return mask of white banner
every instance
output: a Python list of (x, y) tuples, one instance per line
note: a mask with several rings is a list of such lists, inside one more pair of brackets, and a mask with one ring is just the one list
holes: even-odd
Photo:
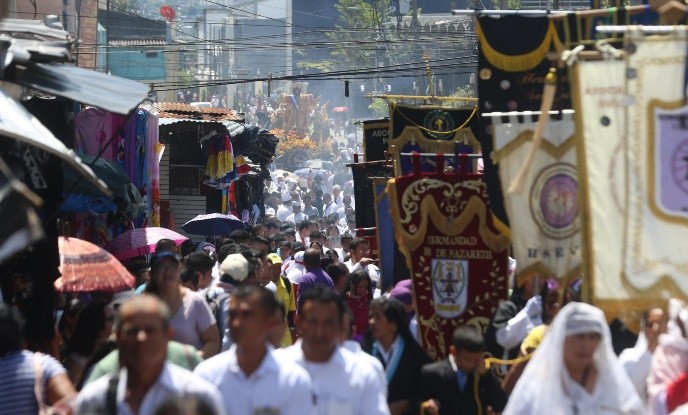
[(687, 149), (686, 108), (682, 109), (685, 91), (686, 33), (683, 27), (679, 33), (663, 36), (644, 36), (638, 32), (631, 32), (625, 39), (633, 53), (629, 54), (627, 72), (629, 94), (634, 100), (634, 105), (629, 108), (628, 126), (629, 130), (626, 154), (629, 183), (627, 189), (628, 210), (625, 225), (626, 235), (623, 248), (623, 267), (628, 289), (647, 298), (687, 297), (688, 291), (688, 215), (688, 200)]
[(626, 108), (628, 101), (625, 86), (626, 62), (618, 60), (577, 61), (571, 69), (573, 107), (576, 112), (576, 132), (579, 139), (579, 168), (581, 212), (584, 218), (585, 266), (583, 272), (587, 281), (585, 297), (596, 305), (613, 314), (623, 309), (625, 302), (631, 299), (622, 281), (621, 254), (625, 209), (625, 178), (624, 139), (626, 135)]
[(578, 204), (578, 186), (577, 159), (574, 132), (573, 110), (561, 113), (561, 120), (550, 118), (544, 131), (542, 141), (532, 162), (522, 192), (510, 193), (506, 190), (519, 171), (532, 145), (533, 134), (537, 125), (537, 116), (527, 113), (508, 113), (492, 117), (494, 144), (493, 161), (498, 163), (506, 210), (509, 218), (514, 256), (518, 264), (518, 277), (523, 278), (535, 273), (546, 278), (553, 277), (565, 281), (579, 276), (581, 261), (581, 223)]
[(682, 188), (676, 180), (688, 177), (688, 168), (677, 154), (681, 151), (682, 114), (688, 116), (688, 112), (678, 109), (684, 93), (684, 70), (687, 46), (684, 34), (647, 37), (632, 31), (626, 38), (627, 61), (608, 60), (575, 62), (571, 72), (573, 104), (576, 114), (576, 129), (580, 136), (579, 155), (582, 212), (584, 217), (585, 265), (584, 274), (588, 282), (587, 298), (611, 315), (642, 310), (654, 305), (663, 305), (669, 296), (685, 297), (688, 292), (688, 257), (685, 253), (685, 243), (688, 239), (688, 221), (681, 217), (686, 215), (681, 209), (682, 198), (672, 193)]

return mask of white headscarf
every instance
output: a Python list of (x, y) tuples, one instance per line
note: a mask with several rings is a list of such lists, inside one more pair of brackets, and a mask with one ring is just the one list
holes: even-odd
[[(587, 414), (645, 414), (645, 409), (632, 384), (613, 351), (610, 332), (602, 311), (588, 304), (573, 302), (561, 309), (553, 321), (547, 334), (516, 385), (503, 414), (507, 415), (544, 414), (552, 415)], [(594, 331), (602, 336), (594, 356), (594, 361), (598, 376), (593, 394), (588, 394), (570, 378), (563, 359), (564, 343), (567, 336)]]

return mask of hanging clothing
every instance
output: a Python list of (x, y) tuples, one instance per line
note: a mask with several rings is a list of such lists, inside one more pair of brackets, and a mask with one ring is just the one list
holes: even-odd
[[(108, 160), (114, 160), (117, 155), (117, 149), (119, 142), (118, 136), (119, 130), (124, 123), (126, 119), (122, 116), (108, 112), (98, 108), (89, 108), (76, 114), (74, 121), (75, 137), (75, 146), (77, 151), (83, 153), (94, 156), (101, 154), (101, 157)], [(104, 151), (100, 152), (105, 147)]]
[(208, 157), (205, 172), (211, 179), (218, 179), (222, 178), (234, 170), (234, 155), (230, 136), (226, 134), (225, 135), (213, 137), (208, 140), (207, 149)]

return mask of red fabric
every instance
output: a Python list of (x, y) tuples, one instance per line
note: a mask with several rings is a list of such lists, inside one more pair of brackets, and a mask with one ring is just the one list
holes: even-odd
[[(485, 329), (498, 303), (507, 297), (508, 250), (509, 240), (495, 228), (488, 205), (486, 187), (481, 174), (432, 173), (398, 177), (388, 184), (388, 190), (395, 228), (395, 237), (411, 271), (420, 337), (424, 348), (430, 357), (439, 360), (445, 358), (452, 343), (452, 334), (457, 327), (469, 324)], [(435, 205), (440, 218), (431, 219), (429, 205)], [(418, 246), (412, 239), (420, 241)]]
[(670, 413), (683, 404), (688, 403), (688, 374), (684, 372), (667, 387), (667, 412)]
[(348, 305), (352, 312), (356, 326), (356, 336), (363, 336), (368, 328), (369, 310), (369, 300), (367, 296), (363, 297), (357, 299), (347, 295), (346, 300)]

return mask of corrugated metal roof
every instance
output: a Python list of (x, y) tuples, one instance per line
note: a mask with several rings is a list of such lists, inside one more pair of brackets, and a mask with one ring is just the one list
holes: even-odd
[(13, 19), (0, 19), (0, 32), (6, 33), (18, 39), (44, 40), (51, 40), (74, 41), (74, 36), (64, 30), (57, 16), (48, 16), (43, 20)]
[(121, 47), (128, 46), (154, 46), (165, 45), (168, 43), (164, 40), (146, 39), (131, 39), (127, 40), (113, 40), (109, 41), (109, 46), (117, 46)]
[(192, 106), (185, 103), (173, 102), (161, 102), (153, 104), (151, 111), (160, 113), (157, 115), (161, 118), (180, 118), (199, 119), (211, 121), (243, 121), (244, 117), (232, 110), (221, 108), (207, 108)]
[(16, 67), (15, 77), (12, 81), (18, 84), (40, 90), (52, 95), (69, 98), (75, 101), (98, 107), (105, 110), (120, 114), (127, 114), (146, 98), (150, 89), (148, 85), (127, 79), (69, 65), (59, 64), (44, 64), (38, 63)]
[(158, 102), (154, 104), (155, 108), (161, 112), (165, 111), (166, 112), (178, 112), (199, 113), (201, 112), (198, 107), (192, 106), (188, 104), (184, 103), (174, 102)]

